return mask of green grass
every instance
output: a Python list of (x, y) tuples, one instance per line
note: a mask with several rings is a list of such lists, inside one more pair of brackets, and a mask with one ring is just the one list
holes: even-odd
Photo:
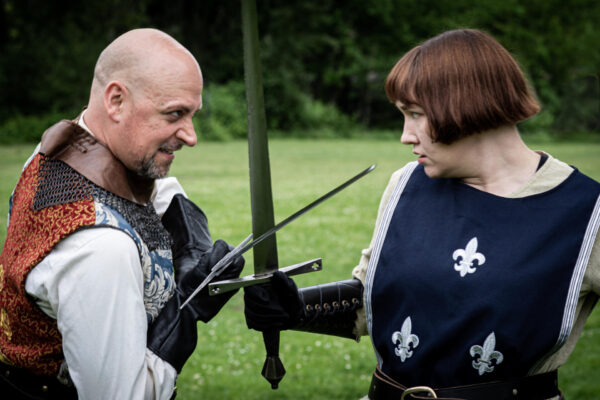
[[(317, 257), (323, 257), (323, 271), (299, 276), (294, 279), (300, 287), (349, 278), (360, 257), (360, 252), (370, 241), (380, 197), (392, 172), (414, 158), (409, 148), (400, 145), (399, 141), (343, 140), (312, 141), (292, 140), (272, 140), (270, 146), (273, 192), (276, 223), (373, 163), (379, 164), (375, 171), (277, 233), (280, 266), (284, 266)], [(178, 381), (178, 399), (358, 399), (367, 392), (375, 360), (369, 338), (364, 336), (359, 344), (342, 338), (288, 331), (281, 334), (281, 358), (288, 371), (278, 390), (273, 391), (259, 373), (265, 358), (261, 335), (246, 328), (243, 313), (242, 293), (238, 293), (212, 322), (199, 325), (199, 340), (197, 350), (186, 365)], [(222, 238), (237, 245), (251, 230), (248, 178), (247, 146), (245, 142), (225, 143), (201, 143), (193, 149), (186, 149), (177, 154), (171, 174), (177, 176), (189, 195), (208, 215), (213, 239)], [(568, 362), (560, 371), (560, 384), (568, 399), (596, 399), (600, 390), (597, 373), (600, 369), (599, 337), (600, 333), (600, 306), (589, 319), (580, 341)], [(600, 143), (544, 143), (531, 143), (531, 148), (544, 150), (573, 165), (600, 181)], [(32, 146), (0, 147), (0, 197), (7, 200), (24, 161), (30, 154)], [(7, 201), (0, 203), (0, 238), (4, 239), (6, 232)], [(252, 256), (248, 252), (244, 274), (252, 274)]]

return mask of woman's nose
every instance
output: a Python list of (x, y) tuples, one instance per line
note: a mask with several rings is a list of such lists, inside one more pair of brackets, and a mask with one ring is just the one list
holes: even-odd
[(419, 141), (414, 131), (410, 125), (410, 124), (405, 122), (404, 124), (403, 131), (401, 137), (401, 143), (406, 145), (415, 144)]

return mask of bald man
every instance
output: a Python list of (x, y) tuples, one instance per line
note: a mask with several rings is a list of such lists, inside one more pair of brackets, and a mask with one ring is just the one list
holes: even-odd
[[(180, 311), (179, 306), (231, 248), (220, 239), (213, 244), (203, 212), (188, 200), (175, 178), (165, 178), (178, 149), (197, 144), (192, 117), (201, 108), (203, 81), (200, 67), (191, 53), (169, 35), (154, 29), (136, 29), (119, 36), (100, 55), (96, 65), (88, 105), (76, 121), (61, 121), (48, 129), (25, 167), (12, 195), (7, 238), (0, 259), (0, 391), (2, 398), (21, 399), (59, 398), (102, 399), (171, 399), (177, 376), (197, 343), (197, 321), (209, 322), (232, 295), (208, 296), (206, 289)], [(243, 267), (243, 259), (238, 257), (221, 277), (227, 279), (238, 277)]]

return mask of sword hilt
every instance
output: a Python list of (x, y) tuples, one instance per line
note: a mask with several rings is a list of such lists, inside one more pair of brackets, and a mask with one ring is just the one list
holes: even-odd
[(261, 374), (270, 383), (273, 390), (277, 389), (279, 383), (283, 378), (286, 372), (286, 371), (279, 357), (280, 331), (276, 330), (263, 331), (263, 339), (266, 351), (266, 357)]
[[(266, 357), (261, 373), (266, 380), (270, 383), (272, 389), (277, 389), (279, 383), (285, 375), (286, 371), (279, 357), (280, 331), (276, 330), (263, 331), (263, 339), (266, 351)], [(273, 271), (258, 275), (254, 275), (212, 283), (208, 286), (210, 295), (214, 295), (241, 288), (242, 287), (268, 282), (273, 275)], [(322, 270), (322, 258), (315, 259), (278, 269), (289, 276)]]

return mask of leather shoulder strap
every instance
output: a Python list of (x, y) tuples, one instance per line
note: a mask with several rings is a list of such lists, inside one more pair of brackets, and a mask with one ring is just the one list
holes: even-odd
[(144, 205), (149, 202), (155, 180), (140, 177), (125, 167), (111, 152), (107, 147), (96, 139), (80, 126), (72, 121), (62, 120), (45, 131), (42, 137), (40, 153), (48, 157), (58, 159), (64, 162), (91, 181), (97, 185), (119, 196), (138, 204)]

